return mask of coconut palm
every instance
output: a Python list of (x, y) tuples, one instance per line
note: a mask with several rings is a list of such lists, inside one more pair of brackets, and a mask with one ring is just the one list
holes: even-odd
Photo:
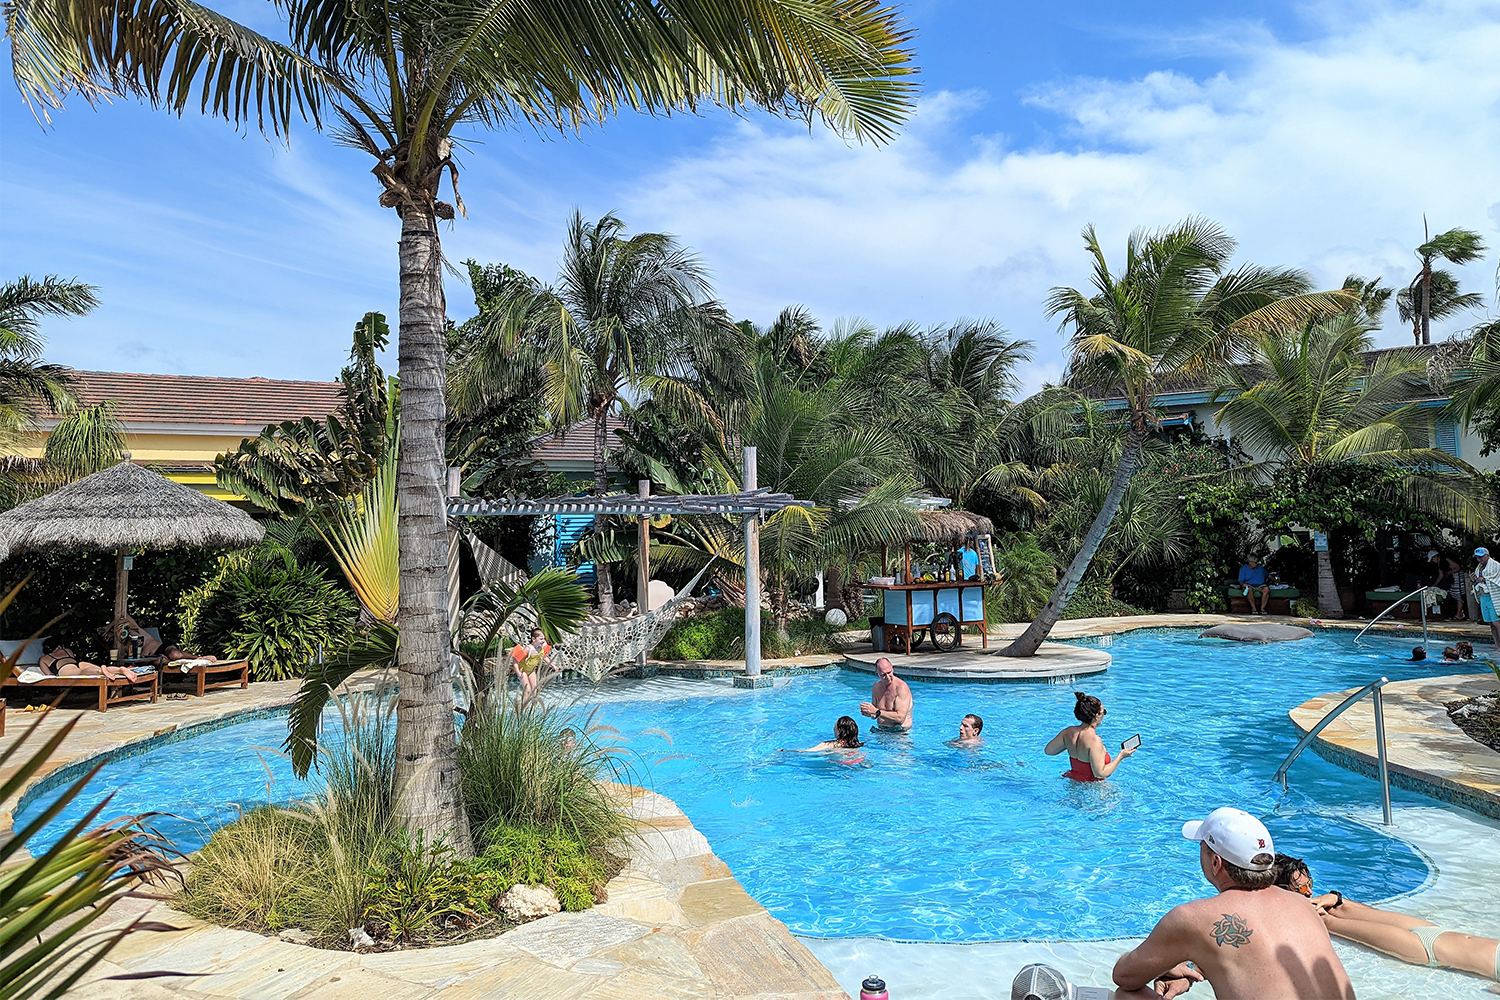
[(575, 130), (628, 109), (657, 114), (696, 110), (702, 103), (818, 118), (854, 139), (884, 141), (892, 137), (911, 109), (909, 35), (895, 10), (870, 0), (419, 0), (278, 3), (289, 41), (278, 43), (212, 9), (178, 0), (4, 0), (15, 82), (42, 118), (73, 92), (92, 102), (116, 93), (139, 95), (178, 114), (188, 108), (283, 135), (296, 117), (331, 126), (336, 140), (370, 154), (382, 204), (401, 218), (399, 364), (404, 406), (400, 457), (402, 606), (396, 783), (402, 824), (448, 842), (462, 855), (471, 850), (457, 772), (451, 689), (442, 679), (448, 669), (444, 556), (444, 301), (437, 221), (464, 210), (455, 188), (453, 204), (439, 200), (440, 181), (457, 179), (454, 132), (468, 125), (484, 128), (521, 123)]
[(84, 316), (98, 306), (96, 287), (50, 275), (38, 280), (25, 276), (0, 284), (0, 446), (15, 447), (22, 433), (33, 428), (35, 417), (43, 410), (59, 414), (72, 406), (72, 369), (41, 360), (43, 342), (38, 328), (44, 316)]
[(1479, 259), (1486, 247), (1479, 233), (1457, 227), (1436, 236), (1428, 236), (1424, 219), (1425, 242), (1414, 251), (1422, 265), (1408, 287), (1397, 293), (1398, 310), (1402, 321), (1413, 323), (1414, 343), (1425, 346), (1430, 344), (1430, 322), (1482, 304), (1482, 297), (1475, 293), (1460, 293), (1458, 280), (1449, 271), (1432, 266), (1440, 258), (1456, 265), (1462, 265)]
[[(1280, 474), (1303, 496), (1316, 496), (1319, 485), (1350, 469), (1400, 469), (1402, 475), (1379, 480), (1392, 499), (1477, 533), (1494, 519), (1482, 484), (1467, 465), (1430, 445), (1431, 416), (1412, 401), (1424, 392), (1428, 369), (1423, 352), (1409, 348), (1370, 355), (1372, 323), (1355, 311), (1298, 325), (1262, 330), (1253, 337), (1254, 355), (1249, 362), (1223, 374), (1216, 395), (1227, 400), (1214, 419), (1231, 430), (1237, 443), (1258, 459), (1253, 469)], [(1329, 551), (1318, 551), (1318, 603), (1321, 614), (1342, 618)], [(1314, 529), (1327, 531), (1336, 515), (1313, 503), (1298, 512)]]
[(1353, 297), (1343, 292), (1311, 293), (1309, 279), (1299, 271), (1245, 265), (1227, 270), (1236, 244), (1217, 225), (1192, 217), (1177, 226), (1154, 233), (1135, 231), (1127, 243), (1124, 272), (1112, 272), (1092, 225), (1083, 230), (1084, 241), (1094, 264), (1092, 292), (1056, 287), (1049, 297), (1049, 314), (1061, 317), (1072, 332), (1067, 380), (1072, 387), (1101, 397), (1122, 399), (1126, 428), (1117, 465), (1097, 516), (1039, 616), (1001, 654), (1013, 656), (1032, 656), (1060, 617), (1103, 540), (1140, 458), (1142, 447), (1157, 424), (1155, 401), (1159, 392), (1185, 379), (1208, 379), (1226, 365), (1251, 332), (1277, 322), (1296, 321), (1315, 311), (1347, 308)]

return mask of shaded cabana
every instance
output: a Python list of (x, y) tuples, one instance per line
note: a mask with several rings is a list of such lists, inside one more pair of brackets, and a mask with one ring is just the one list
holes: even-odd
[(126, 614), (131, 553), (140, 549), (203, 548), (240, 548), (260, 543), (265, 530), (247, 513), (127, 460), (78, 480), (30, 502), (0, 514), (0, 547), (7, 556), (29, 552), (76, 551), (115, 551), (117, 575), (113, 626), (117, 628)]

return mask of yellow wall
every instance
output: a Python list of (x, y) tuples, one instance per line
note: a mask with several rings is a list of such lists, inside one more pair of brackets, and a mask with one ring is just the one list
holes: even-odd
[[(260, 428), (243, 435), (160, 433), (126, 431), (126, 443), (135, 463), (182, 466), (211, 464), (218, 455), (234, 452), (245, 438), (258, 436)], [(167, 478), (192, 487), (210, 496), (227, 501), (245, 500), (241, 496), (219, 488), (212, 472), (166, 472)], [(44, 433), (36, 436), (36, 444), (21, 451), (25, 457), (41, 457), (46, 437)]]

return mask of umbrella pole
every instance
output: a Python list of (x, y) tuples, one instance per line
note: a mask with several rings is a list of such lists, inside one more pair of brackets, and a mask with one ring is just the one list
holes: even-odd
[[(115, 595), (114, 622), (112, 627), (116, 632), (126, 616), (129, 571), (126, 567), (124, 550), (117, 551), (117, 577)], [(118, 634), (112, 638), (111, 643), (117, 643)]]

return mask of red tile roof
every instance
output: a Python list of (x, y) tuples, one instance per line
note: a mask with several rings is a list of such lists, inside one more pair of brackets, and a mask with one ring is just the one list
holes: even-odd
[[(544, 463), (579, 462), (592, 464), (594, 456), (594, 423), (592, 418), (586, 418), (567, 427), (559, 437), (549, 433), (534, 438), (531, 443), (530, 458)], [(606, 417), (606, 428), (611, 448), (619, 444), (615, 431), (625, 430), (627, 426), (623, 418), (612, 412)]]
[(127, 425), (137, 423), (182, 423), (244, 426), (251, 429), (304, 417), (322, 418), (339, 407), (341, 382), (326, 382), (80, 371), (75, 372), (78, 398), (88, 406), (109, 399), (119, 401), (119, 419)]

